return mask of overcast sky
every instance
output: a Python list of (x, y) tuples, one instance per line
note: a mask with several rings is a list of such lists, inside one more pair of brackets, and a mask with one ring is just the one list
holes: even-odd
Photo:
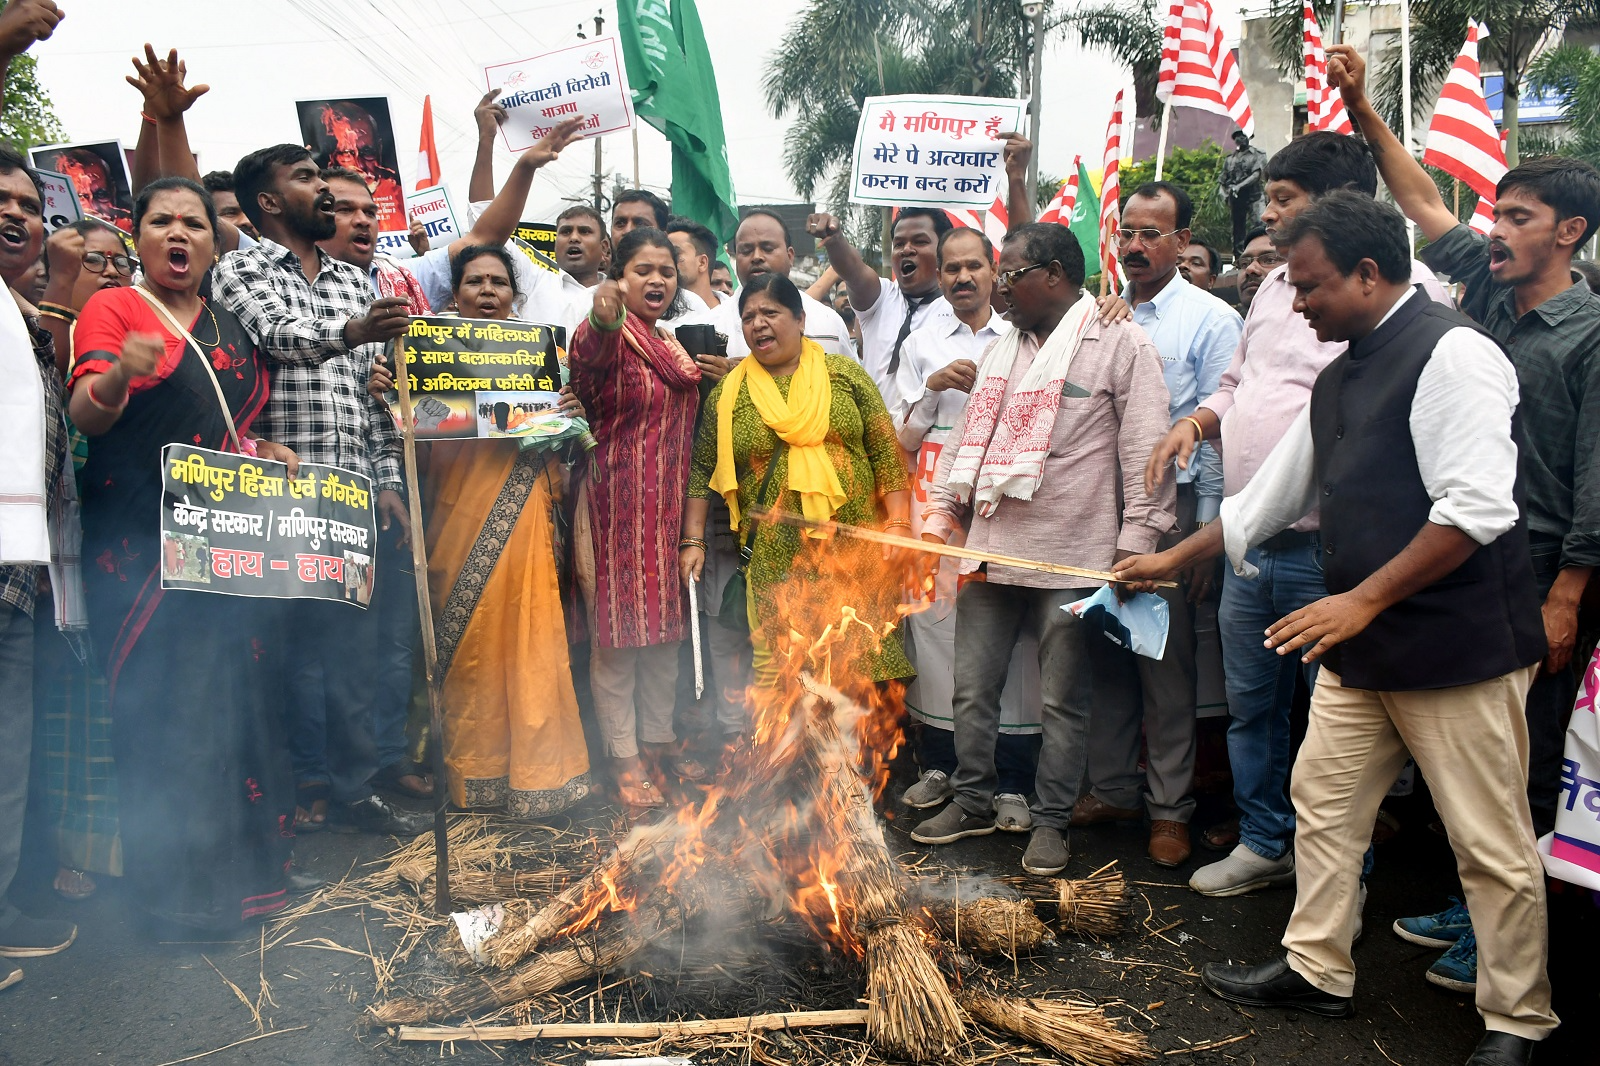
[[(35, 48), (42, 78), (69, 137), (75, 140), (120, 138), (131, 148), (138, 134), (140, 96), (122, 80), (132, 69), (129, 61), (147, 39), (162, 52), (176, 46), (189, 65), (190, 81), (213, 87), (189, 114), (189, 132), (203, 169), (228, 168), (252, 148), (299, 139), (293, 104), (296, 99), (387, 94), (391, 101), (402, 175), (411, 185), (423, 95), (431, 92), (446, 183), (464, 197), (476, 139), (470, 111), (484, 89), (483, 66), (538, 54), (575, 42), (580, 19), (592, 30), (595, 0), (161, 0), (58, 0), (67, 16), (51, 40)], [(781, 163), (786, 124), (768, 115), (759, 86), (765, 61), (804, 0), (698, 0), (718, 81), (736, 192), (742, 203), (799, 201)], [(1065, 175), (1075, 152), (1098, 161), (1112, 97), (1128, 81), (1123, 70), (1101, 57), (1052, 41), (1045, 58), (1041, 165), (1044, 172)], [(527, 217), (553, 217), (564, 197), (588, 197), (593, 166), (592, 147), (575, 145), (536, 179)], [(670, 147), (652, 128), (640, 122), (640, 174), (643, 185), (664, 191), (670, 179)], [(633, 176), (631, 138), (616, 133), (604, 138), (605, 170)], [(496, 176), (502, 179), (513, 157), (500, 146)], [(615, 26), (615, 0), (603, 3), (608, 35)], [(1238, 15), (1224, 15), (1229, 32), (1237, 33)]]

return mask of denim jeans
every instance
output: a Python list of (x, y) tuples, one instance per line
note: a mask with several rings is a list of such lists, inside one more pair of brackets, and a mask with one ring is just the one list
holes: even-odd
[(1285, 789), (1291, 762), (1290, 716), (1296, 670), (1303, 669), (1308, 685), (1314, 684), (1317, 666), (1302, 666), (1298, 654), (1281, 655), (1264, 646), (1266, 629), (1283, 617), (1327, 595), (1321, 564), (1321, 540), (1277, 551), (1265, 547), (1249, 550), (1245, 559), (1260, 570), (1254, 578), (1244, 578), (1227, 569), (1217, 618), (1230, 716), (1228, 746), (1236, 803), (1240, 810), (1240, 842), (1268, 860), (1281, 858), (1291, 847), (1295, 828), (1294, 811)]
[(1040, 589), (975, 580), (959, 590), (955, 644), (954, 736), (958, 765), (951, 781), (957, 805), (971, 814), (991, 815), (998, 781), (995, 757), (1002, 694), (1014, 646), (1025, 618), (1032, 616), (1038, 633), (1043, 712), (1043, 735), (1035, 782), (1036, 798), (1031, 807), (1035, 827), (1066, 831), (1085, 771), (1093, 685), (1084, 625), (1060, 607), (1090, 594), (1091, 589)]
[[(995, 739), (994, 754), (997, 778), (996, 795), (1014, 794), (1026, 797), (1033, 792), (1037, 764), (1042, 738), (1039, 733), (1027, 734), (999, 732)], [(938, 770), (953, 778), (957, 765), (954, 731), (925, 723), (918, 723), (917, 759), (920, 770)]]
[(378, 768), (373, 732), (373, 665), (377, 629), (374, 611), (331, 600), (298, 599), (289, 601), (285, 614), (288, 627), (289, 687), (286, 729), (295, 785), (328, 784), (333, 802), (341, 804), (356, 802), (372, 795), (370, 780)]
[(369, 611), (375, 613), (376, 635), (373, 682), (372, 730), (377, 750), (377, 765), (382, 770), (396, 765), (410, 769), (406, 731), (411, 695), (413, 654), (419, 634), (419, 616), (411, 546), (397, 547), (401, 531), (398, 523), (392, 523), (389, 531), (379, 530), (376, 555), (377, 581)]

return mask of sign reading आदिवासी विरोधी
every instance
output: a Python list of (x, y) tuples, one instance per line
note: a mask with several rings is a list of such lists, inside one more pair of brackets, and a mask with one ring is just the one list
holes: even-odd
[(502, 89), (498, 101), (508, 113), (500, 129), (510, 152), (519, 153), (531, 148), (560, 122), (574, 116), (583, 118), (582, 136), (591, 137), (631, 127), (634, 119), (627, 79), (619, 55), (615, 36), (590, 40), (532, 58), (485, 67), (487, 89)]

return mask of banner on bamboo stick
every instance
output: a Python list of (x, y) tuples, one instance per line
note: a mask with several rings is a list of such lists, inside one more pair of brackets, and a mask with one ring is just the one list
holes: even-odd
[(161, 587), (250, 597), (330, 599), (367, 607), (373, 591), (373, 554), (377, 545), (371, 479), (338, 467), (301, 463), (292, 480), (284, 463), (172, 443), (162, 450), (163, 487)]
[(862, 204), (989, 208), (997, 196), (1004, 196), (1003, 135), (1022, 131), (1028, 101), (939, 95), (902, 95), (866, 98), (863, 105), (853, 153), (851, 201)]
[(563, 435), (573, 428), (574, 420), (561, 414), (559, 392), (565, 380), (557, 349), (565, 349), (565, 330), (557, 325), (442, 317), (414, 317), (402, 341), (418, 440), (489, 438), (535, 439)]

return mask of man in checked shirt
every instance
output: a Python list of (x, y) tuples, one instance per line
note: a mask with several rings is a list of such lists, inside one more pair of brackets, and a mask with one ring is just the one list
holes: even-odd
[[(386, 530), (395, 522), (408, 534), (408, 518), (401, 498), (400, 437), (390, 417), (366, 392), (365, 382), (383, 343), (400, 335), (408, 326), (408, 305), (403, 298), (375, 299), (364, 272), (325, 254), (315, 243), (335, 234), (334, 199), (307, 149), (286, 143), (249, 154), (234, 168), (235, 188), (242, 209), (261, 234), (260, 244), (226, 255), (214, 271), (215, 295), (241, 319), (273, 366), (272, 391), (261, 421), (307, 461), (339, 466), (371, 477), (376, 487), (379, 525)], [(325, 819), (337, 830), (415, 835), (427, 827), (426, 819), (393, 809), (373, 791), (371, 780), (378, 768), (371, 709), (376, 634), (373, 615), (331, 601), (295, 600), (290, 630), (289, 746), (300, 797), (296, 828), (303, 833), (323, 828), (316, 801), (332, 799)]]

